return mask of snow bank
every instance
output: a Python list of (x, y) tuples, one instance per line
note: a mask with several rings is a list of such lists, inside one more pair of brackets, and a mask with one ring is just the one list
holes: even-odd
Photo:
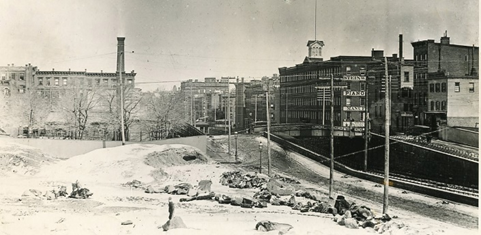
[(156, 180), (155, 172), (161, 171), (161, 167), (166, 167), (190, 163), (182, 158), (187, 155), (195, 155), (200, 157), (191, 163), (207, 162), (209, 160), (199, 150), (191, 146), (175, 144), (166, 145), (133, 144), (124, 146), (96, 150), (85, 154), (76, 156), (51, 166), (44, 167), (38, 177), (42, 177), (57, 181), (70, 182), (74, 182), (78, 180), (82, 182), (100, 184), (121, 184), (135, 179), (147, 183)]

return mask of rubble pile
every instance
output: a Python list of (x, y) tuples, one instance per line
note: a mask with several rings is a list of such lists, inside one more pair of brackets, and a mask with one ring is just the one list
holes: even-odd
[(225, 186), (229, 186), (231, 188), (258, 188), (267, 183), (269, 177), (265, 175), (256, 173), (257, 172), (248, 172), (244, 174), (239, 171), (234, 171), (232, 172), (225, 172), (221, 175), (219, 184), (220, 183)]
[(301, 184), (298, 180), (292, 179), (288, 177), (281, 176), (277, 174), (276, 173), (273, 177), (273, 178), (285, 183), (292, 184)]
[(139, 188), (143, 188), (144, 187), (141, 182), (142, 181), (136, 180), (135, 179), (130, 182), (128, 182), (121, 185), (125, 187)]
[(336, 216), (332, 219), (340, 225), (344, 226), (348, 228), (357, 229), (360, 227), (365, 228), (372, 228), (380, 233), (389, 230), (392, 226), (386, 226), (386, 222), (391, 221), (391, 217), (387, 214), (377, 216), (373, 213), (369, 207), (356, 205), (355, 202), (351, 204), (347, 202), (343, 196), (339, 195), (336, 200), (332, 213)]
[(88, 188), (82, 187), (82, 185), (77, 181), (74, 183), (72, 183), (72, 191), (69, 195), (66, 188), (68, 187), (61, 185), (54, 189), (48, 190), (44, 193), (40, 190), (35, 189), (31, 189), (27, 190), (22, 194), (22, 198), (44, 198), (47, 200), (52, 200), (63, 197), (64, 198), (86, 199), (93, 195)]

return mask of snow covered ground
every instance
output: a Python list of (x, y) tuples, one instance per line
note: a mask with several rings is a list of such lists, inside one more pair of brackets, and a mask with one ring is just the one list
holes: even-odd
[[(166, 185), (184, 182), (196, 185), (201, 180), (213, 180), (212, 191), (219, 193), (252, 195), (256, 190), (233, 189), (219, 184), (219, 177), (223, 172), (238, 169), (241, 165), (218, 164), (213, 158), (191, 147), (182, 145), (160, 145), (136, 144), (97, 150), (65, 160), (60, 160), (37, 153), (33, 158), (31, 153), (24, 155), (26, 149), (32, 151), (31, 147), (10, 143), (6, 140), (0, 140), (0, 154), (12, 153), (2, 160), (2, 170), (0, 176), (0, 234), (153, 234), (157, 233), (176, 234), (279, 234), (278, 231), (265, 232), (255, 231), (256, 222), (263, 220), (292, 224), (293, 228), (288, 234), (375, 234), (373, 229), (349, 229), (332, 222), (333, 215), (316, 213), (301, 213), (288, 207), (270, 205), (266, 208), (252, 209), (219, 204), (214, 201), (194, 201), (180, 204), (179, 199), (186, 196), (164, 194), (148, 194), (139, 189), (121, 185), (138, 179), (142, 184), (160, 188)], [(400, 209), (393, 205), (390, 213), (399, 217), (395, 222), (406, 225), (404, 230), (392, 230), (390, 234), (478, 234), (478, 229), (454, 225), (448, 218), (444, 221), (427, 218), (416, 213)], [(23, 193), (29, 189), (36, 189), (44, 192), (65, 184), (70, 192), (72, 183), (77, 180), (95, 194), (89, 199), (77, 199), (61, 198), (54, 200), (47, 200), (43, 197), (22, 197)], [(168, 220), (167, 200), (170, 195), (176, 203), (175, 216), (180, 216), (188, 228), (171, 230), (164, 232), (157, 228)], [(306, 170), (322, 176), (328, 176), (329, 172), (327, 168), (297, 154), (289, 153), (288, 157)], [(352, 177), (342, 178), (337, 172), (334, 177), (345, 186), (350, 184), (361, 185), (368, 190), (383, 190), (372, 186), (372, 182), (360, 181)], [(440, 200), (412, 193), (407, 195), (394, 188), (389, 192), (423, 202), (429, 205), (434, 205)], [(19, 156), (30, 156), (33, 165), (17, 165), (13, 174), (11, 164), (12, 154)], [(450, 208), (478, 218), (478, 208), (451, 203)], [(349, 200), (353, 200), (358, 204), (368, 205), (375, 210), (380, 210), (377, 202), (362, 199), (362, 195), (346, 195)], [(299, 179), (305, 187), (325, 191), (326, 189), (304, 179)], [(248, 149), (239, 148), (239, 156), (246, 160)], [(193, 161), (185, 161), (182, 156), (197, 154), (197, 159)], [(225, 142), (218, 147), (220, 152), (225, 151)], [(133, 221), (131, 225), (120, 225), (127, 220)], [(254, 143), (265, 142), (264, 138), (259, 137)], [(28, 174), (18, 172), (29, 167)], [(273, 144), (273, 149), (281, 151), (280, 147)], [(216, 137), (221, 143), (224, 137)]]

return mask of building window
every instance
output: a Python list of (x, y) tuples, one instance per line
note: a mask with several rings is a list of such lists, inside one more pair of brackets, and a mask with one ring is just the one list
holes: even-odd
[(409, 82), (410, 81), (409, 72), (404, 72), (404, 82)]
[(432, 112), (435, 108), (434, 105), (435, 107), (435, 102), (433, 101), (430, 102), (431, 106), (431, 107)]
[(362, 83), (360, 84), (360, 88), (363, 92), (366, 88), (366, 84), (365, 83)]
[(446, 92), (446, 83), (444, 82), (442, 83), (441, 84), (441, 92)]
[(40, 77), (38, 79), (38, 85), (41, 85), (39, 86), (43, 85), (43, 79), (44, 78)]
[(96, 79), (96, 85), (99, 86), (101, 81), (100, 79)]
[(436, 110), (440, 110), (440, 102), (438, 101), (436, 101)]
[(133, 82), (133, 80), (132, 79), (128, 79), (127, 82), (128, 84), (132, 84)]
[(360, 105), (363, 106), (366, 104), (365, 99), (366, 98), (361, 98), (360, 101)]
[(350, 66), (346, 66), (345, 68), (346, 70), (346, 74), (349, 75), (351, 71), (351, 67)]
[(446, 109), (446, 101), (441, 101), (441, 110), (445, 111)]
[(90, 88), (92, 85), (92, 79), (88, 78), (90, 79), (87, 79), (87, 84)]
[(46, 79), (46, 86), (50, 86), (51, 85), (50, 80), (52, 78), (48, 77)]
[(474, 93), (475, 91), (474, 82), (470, 82), (469, 85), (469, 91), (470, 93)]
[(20, 73), (19, 80), (24, 81), (25, 79), (25, 74), (24, 73)]
[(435, 89), (437, 93), (440, 92), (440, 83), (436, 83), (435, 85)]
[(14, 80), (15, 80), (16, 74), (14, 73), (11, 74), (11, 79)]
[(455, 91), (456, 92), (460, 92), (460, 82), (455, 82), (454, 92)]
[(59, 79), (60, 78), (56, 77), (54, 79), (54, 84), (55, 86), (59, 86)]
[(63, 80), (63, 86), (66, 86), (67, 84), (67, 78), (64, 77), (62, 80)]
[(103, 79), (103, 85), (107, 86), (108, 84), (109, 79)]
[(434, 84), (431, 83), (430, 86), (430, 92), (434, 92)]
[(346, 106), (350, 106), (351, 104), (351, 98), (346, 98)]

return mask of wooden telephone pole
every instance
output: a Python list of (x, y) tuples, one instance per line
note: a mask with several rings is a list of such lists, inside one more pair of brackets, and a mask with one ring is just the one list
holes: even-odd
[(391, 118), (390, 111), (391, 113), (390, 106), (390, 78), (388, 74), (388, 68), (387, 59), (385, 56), (385, 160), (384, 185), (383, 208), (383, 214), (386, 214), (388, 210), (389, 198), (388, 196), (389, 192), (389, 154), (390, 154), (389, 150), (390, 122), (390, 116)]

